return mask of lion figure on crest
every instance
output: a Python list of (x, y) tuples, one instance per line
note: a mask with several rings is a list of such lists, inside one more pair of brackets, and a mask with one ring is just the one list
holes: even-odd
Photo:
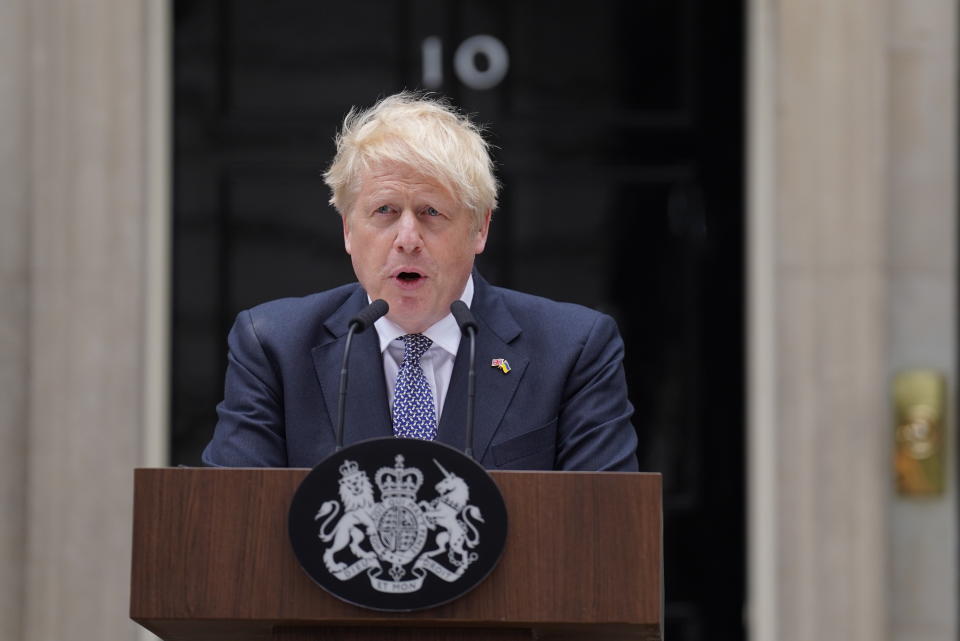
[(420, 506), (423, 510), (431, 529), (438, 527), (444, 530), (436, 536), (436, 548), (423, 554), (432, 557), (447, 551), (449, 562), (463, 570), (477, 558), (477, 554), (465, 549), (475, 547), (479, 541), (479, 534), (472, 520), (480, 523), (484, 522), (479, 507), (469, 504), (469, 488), (463, 479), (443, 468), (435, 459), (434, 462), (444, 475), (443, 479), (435, 485), (438, 497), (429, 502), (421, 501)]
[[(326, 517), (320, 528), (319, 538), (325, 543), (334, 542), (324, 553), (323, 558), (328, 570), (332, 573), (340, 571), (347, 567), (345, 563), (337, 562), (333, 556), (349, 545), (350, 551), (360, 559), (376, 557), (374, 552), (364, 549), (360, 546), (367, 534), (374, 534), (376, 528), (370, 513), (375, 504), (372, 485), (366, 473), (353, 461), (345, 461), (340, 467), (341, 476), (339, 492), (340, 502), (333, 500), (324, 502), (314, 518), (315, 521)], [(327, 529), (330, 523), (338, 514), (341, 502), (345, 511), (330, 531)]]

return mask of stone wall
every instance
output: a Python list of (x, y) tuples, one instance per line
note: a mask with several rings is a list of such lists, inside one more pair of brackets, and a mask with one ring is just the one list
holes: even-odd
[(899, 497), (893, 493), (891, 383), (894, 372), (907, 367), (935, 367), (946, 373), (955, 400), (956, 346), (956, 6), (950, 1), (754, 0), (750, 3), (751, 44), (750, 77), (749, 401), (750, 625), (753, 639), (776, 640), (823, 638), (953, 640), (957, 634), (957, 499), (954, 468), (955, 429), (948, 424), (949, 486), (945, 496), (924, 500)]
[(147, 258), (146, 157), (146, 3), (123, 0), (11, 0), (1, 10), (3, 89), (0, 108), (4, 131), (15, 135), (2, 149), (3, 232), (0, 236), (0, 282), (4, 303), (0, 308), (0, 424), (4, 514), (0, 547), (5, 569), (0, 580), (0, 634), (4, 639), (134, 639), (135, 629), (127, 616), (133, 468), (143, 460)]

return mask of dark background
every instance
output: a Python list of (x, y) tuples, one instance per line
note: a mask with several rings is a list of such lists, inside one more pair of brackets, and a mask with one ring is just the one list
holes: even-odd
[[(333, 136), (347, 110), (403, 89), (424, 88), (422, 40), (433, 35), (442, 42), (442, 81), (435, 88), (488, 127), (503, 192), (479, 269), (491, 283), (595, 307), (616, 317), (626, 344), (625, 364), (639, 439), (640, 469), (664, 473), (666, 636), (670, 641), (743, 639), (744, 561), (743, 99), (744, 13), (742, 0), (656, 0), (565, 2), (222, 0), (174, 1), (174, 258), (172, 463), (195, 464), (213, 429), (226, 361), (225, 335), (237, 311), (269, 299), (306, 294), (355, 280), (342, 246), (341, 226), (321, 177), (333, 154)], [(454, 70), (454, 54), (461, 42), (480, 33), (496, 37), (509, 53), (509, 70), (496, 86), (473, 89)], [(489, 60), (480, 54), (472, 62), (481, 77), (489, 73)]]

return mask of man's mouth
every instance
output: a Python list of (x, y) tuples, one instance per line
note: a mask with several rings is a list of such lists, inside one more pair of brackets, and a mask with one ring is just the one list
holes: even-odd
[(395, 283), (402, 289), (411, 291), (419, 288), (427, 278), (423, 273), (413, 270), (403, 270), (405, 271), (400, 271), (395, 274)]

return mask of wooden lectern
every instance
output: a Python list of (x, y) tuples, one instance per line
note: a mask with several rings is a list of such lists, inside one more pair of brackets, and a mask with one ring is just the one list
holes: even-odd
[(136, 469), (130, 617), (166, 641), (210, 641), (418, 640), (517, 640), (522, 639), (657, 640), (661, 638), (662, 594), (661, 476), (654, 474), (565, 472), (491, 472), (504, 497), (510, 518), (506, 547), (499, 565), (477, 588), (447, 605), (411, 613), (380, 613), (345, 604), (313, 583), (298, 565), (287, 538), (287, 514), (291, 498), (308, 469), (208, 469)]

